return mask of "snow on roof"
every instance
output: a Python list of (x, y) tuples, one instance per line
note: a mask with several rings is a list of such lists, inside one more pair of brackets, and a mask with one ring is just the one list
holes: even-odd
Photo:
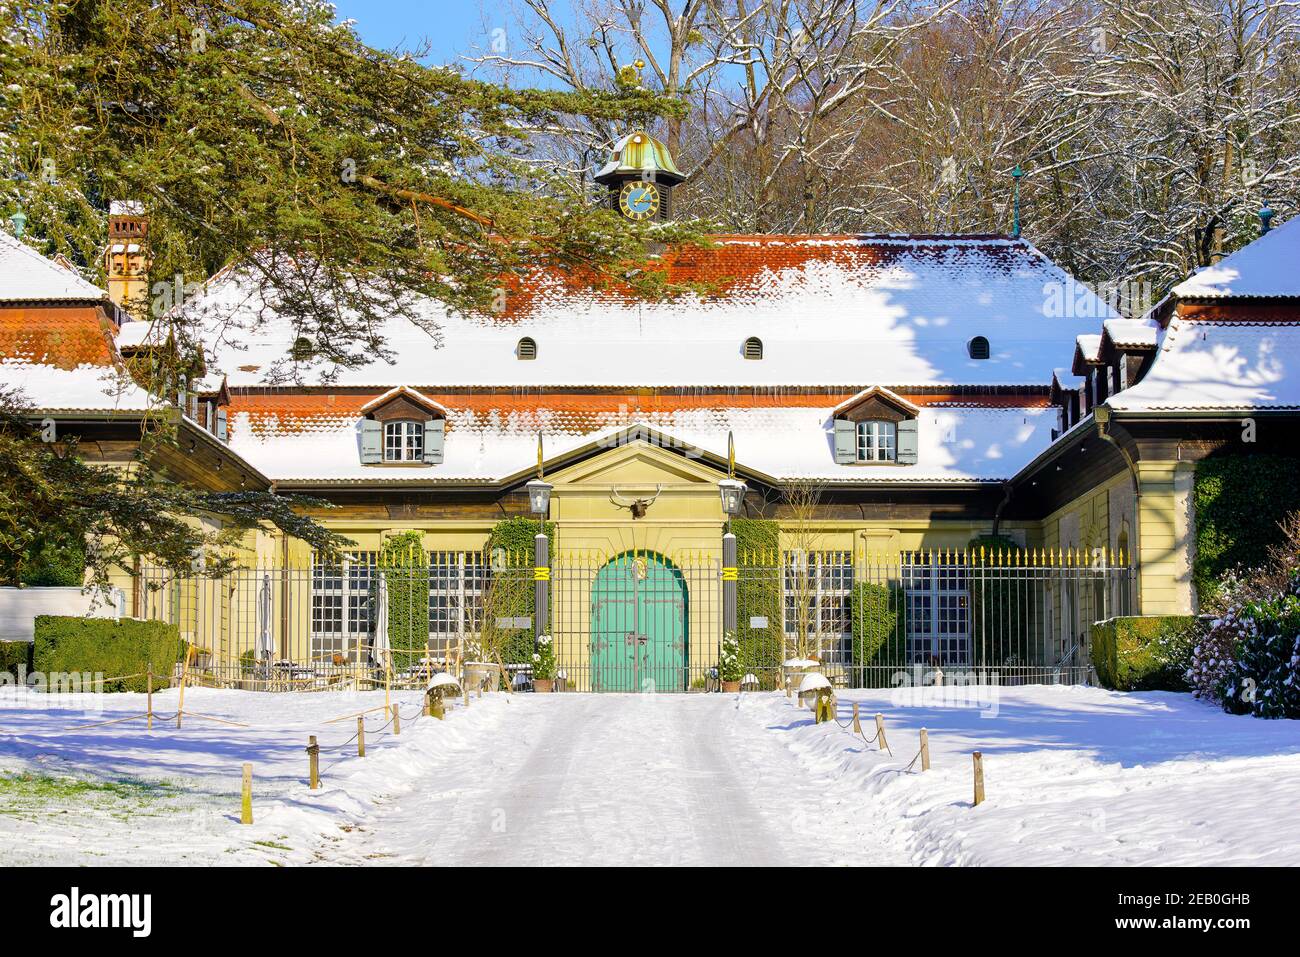
[(1076, 337), (1076, 344), (1079, 354), (1085, 362), (1099, 362), (1102, 338), (1101, 334), (1083, 334)]
[(535, 460), (538, 432), (545, 433), (548, 458), (559, 458), (589, 446), (595, 449), (617, 446), (628, 427), (644, 426), (660, 434), (656, 441), (694, 456), (704, 451), (725, 460), (728, 433), (734, 433), (737, 461), (742, 468), (777, 479), (813, 478), (839, 483), (989, 481), (1009, 478), (1049, 445), (1058, 414), (1054, 408), (931, 406), (919, 411), (919, 464), (912, 466), (857, 466), (834, 463), (832, 407), (683, 408), (663, 411), (585, 413), (578, 418), (559, 409), (540, 407), (504, 411), (457, 408), (449, 409), (444, 463), (427, 469), (391, 469), (359, 463), (360, 413), (344, 405), (335, 415), (315, 414), (302, 421), (291, 414), (257, 411), (257, 395), (233, 397), (230, 448), (270, 478), (281, 481), (386, 481), (431, 484), (442, 482), (496, 482), (527, 470)]
[(1300, 296), (1300, 270), (1296, 267), (1300, 259), (1300, 217), (1294, 217), (1213, 265), (1199, 270), (1174, 288), (1172, 294), (1178, 298), (1237, 297), (1283, 297)]
[(864, 400), (872, 396), (878, 396), (910, 412), (919, 412), (919, 407), (910, 402), (891, 390), (881, 386), (873, 385), (839, 404), (832, 412), (833, 416), (854, 407)]
[(1119, 319), (1107, 319), (1103, 325), (1105, 334), (1115, 346), (1145, 348), (1157, 346), (1159, 327), (1155, 322), (1147, 320)]
[(83, 279), (74, 272), (55, 263), (18, 239), (0, 229), (0, 302), (88, 300), (95, 302), (108, 300), (107, 293)]
[(17, 388), (31, 405), (41, 411), (80, 412), (103, 411), (143, 411), (150, 407), (149, 395), (122, 373), (110, 366), (88, 364), (69, 369), (6, 359), (0, 361), (0, 383)]
[[(1043, 382), (1051, 366), (1072, 348), (1076, 336), (1096, 327), (1097, 318), (1115, 315), (1099, 300), (1070, 319), (1049, 315), (1048, 290), (1071, 279), (1028, 243), (999, 237), (725, 236), (713, 247), (672, 250), (659, 261), (672, 280), (715, 283), (709, 295), (687, 295), (659, 302), (646, 302), (554, 275), (541, 276), (511, 293), (502, 316), (448, 316), (443, 305), (427, 300), (415, 305), (421, 318), (440, 325), (442, 346), (406, 317), (393, 316), (384, 329), (391, 353), (356, 368), (336, 369), (323, 361), (292, 363), (293, 324), (264, 306), (261, 291), (231, 275), (211, 280), (205, 293), (186, 303), (186, 313), (200, 326), (209, 368), (227, 373), (232, 388), (287, 382), (387, 388), (400, 385), (521, 386), (857, 385), (874, 382), (902, 385), (1019, 385)], [(966, 344), (976, 334), (992, 343), (989, 360), (971, 360)], [(537, 359), (520, 361), (515, 346), (524, 335), (536, 340)], [(747, 360), (742, 345), (751, 336), (764, 341), (764, 359)], [(149, 332), (128, 323), (119, 341), (126, 346)]]
[(1262, 408), (1300, 409), (1300, 326), (1241, 322), (1210, 322), (1172, 319), (1153, 365), (1140, 382), (1110, 398), (1108, 404), (1118, 411), (1243, 410)]
[(444, 406), (414, 389), (407, 386), (397, 386), (376, 397), (363, 405), (359, 411), (366, 413), (383, 405), (391, 399), (401, 395), (408, 397), (413, 401), (426, 407), (443, 413), (447, 411)]
[(144, 206), (141, 201), (133, 200), (111, 200), (109, 211), (110, 215), (116, 215), (139, 216), (144, 215)]

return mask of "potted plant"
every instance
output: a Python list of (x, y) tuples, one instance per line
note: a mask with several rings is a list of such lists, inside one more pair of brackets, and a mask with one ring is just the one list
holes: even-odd
[(548, 693), (554, 691), (554, 681), (556, 670), (556, 662), (552, 638), (548, 635), (542, 635), (537, 638), (533, 655), (533, 686), (535, 692)]
[(739, 644), (734, 632), (728, 631), (723, 636), (719, 669), (719, 675), (722, 691), (728, 693), (740, 692), (743, 670), (740, 660), (740, 653)]

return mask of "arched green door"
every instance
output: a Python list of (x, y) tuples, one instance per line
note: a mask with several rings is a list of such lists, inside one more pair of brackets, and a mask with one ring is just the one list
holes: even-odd
[(687, 592), (682, 574), (663, 557), (650, 552), (620, 555), (600, 569), (593, 584), (591, 606), (591, 662), (593, 691), (686, 691), (687, 669)]

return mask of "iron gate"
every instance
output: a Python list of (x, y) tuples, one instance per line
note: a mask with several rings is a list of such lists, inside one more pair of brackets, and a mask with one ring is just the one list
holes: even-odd
[[(195, 650), (195, 667), (218, 684), (255, 688), (344, 687), (391, 679), (416, 685), (434, 671), (484, 659), (501, 662), (526, 681), (538, 622), (553, 636), (559, 689), (628, 692), (705, 690), (716, 686), (724, 623), (722, 549), (716, 552), (562, 552), (550, 562), (548, 608), (535, 609), (533, 555), (429, 552), (426, 564), (381, 570), (372, 552), (300, 569), (243, 569), (217, 579), (146, 570), (136, 584), (133, 615), (172, 621)], [(935, 671), (999, 683), (1078, 682), (1089, 676), (1088, 635), (1091, 622), (1130, 612), (1132, 575), (1120, 556), (1091, 552), (921, 550), (877, 556), (817, 550), (738, 555), (736, 635), (747, 684), (774, 688), (785, 659), (814, 657), (836, 684), (883, 688), (909, 680), (932, 680)], [(376, 625), (381, 617), (387, 625), (387, 650), (382, 673), (376, 654)]]

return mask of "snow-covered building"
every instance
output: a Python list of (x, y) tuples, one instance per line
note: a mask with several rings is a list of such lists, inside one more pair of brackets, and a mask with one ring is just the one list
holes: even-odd
[[(969, 664), (974, 637), (966, 552), (972, 541), (995, 533), (1028, 549), (1026, 565), (1133, 565), (1133, 578), (1101, 578), (1072, 614), (1038, 610), (1036, 666), (1078, 653), (1091, 619), (1119, 611), (1190, 611), (1188, 494), (1195, 461), (1231, 430), (1223, 418), (1296, 409), (1290, 330), (1300, 289), (1289, 286), (1300, 227), (1291, 222), (1183, 285), (1142, 321), (1119, 316), (1023, 239), (999, 235), (723, 235), (708, 247), (669, 248), (652, 264), (675, 282), (707, 283), (708, 292), (650, 302), (561, 275), (537, 274), (491, 315), (450, 314), (439, 302), (418, 303), (416, 320), (394, 315), (383, 332), (393, 356), (342, 369), (325, 365), (257, 285), (234, 272), (220, 273), (182, 307), (203, 370), (173, 402), (184, 428), (205, 436), (187, 447), (219, 450), (221, 482), (314, 495), (335, 505), (321, 517), (357, 543), (343, 563), (322, 562), (297, 543), (259, 541), (257, 554), (313, 575), (300, 635), (280, 641), (286, 658), (344, 657), (365, 641), (366, 603), (382, 542), (397, 533), (416, 531), (441, 584), (430, 587), (429, 632), (475, 628), (487, 576), (482, 556), (502, 518), (531, 515), (527, 484), (541, 472), (552, 489), (547, 512), (558, 551), (603, 556), (580, 600), (598, 606), (601, 573), (611, 568), (651, 582), (679, 580), (683, 555), (718, 556), (727, 516), (718, 486), (733, 475), (747, 486), (737, 518), (776, 521), (783, 593), (776, 622), (757, 614), (738, 625), (790, 634), (792, 617), (810, 617), (832, 633), (833, 654), (852, 655), (851, 593), (865, 566), (883, 556), (903, 569), (907, 659)], [(92, 364), (23, 342), (29, 320), (21, 311), (1, 321), (4, 379), (34, 388), (37, 407), (119, 408), (73, 396), (121, 358), (176, 345), (168, 320), (125, 322), (98, 290), (45, 262), (43, 299), (60, 279), (104, 329)], [(668, 195), (683, 179), (661, 143), (637, 133), (622, 142), (601, 173), (613, 206), (635, 219), (668, 215)], [(698, 656), (686, 583), (658, 637), (681, 661)], [(5, 237), (0, 294), (29, 280), (9, 277), (40, 257)], [(638, 631), (598, 625), (594, 609), (560, 664), (578, 671), (597, 631)], [(790, 568), (813, 569), (810, 595), (790, 597)]]

